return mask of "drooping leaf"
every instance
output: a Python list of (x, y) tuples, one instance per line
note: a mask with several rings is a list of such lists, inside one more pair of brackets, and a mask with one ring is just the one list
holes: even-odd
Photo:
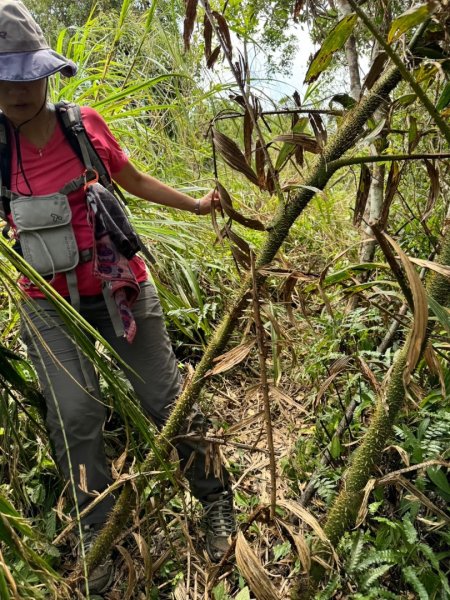
[(352, 32), (357, 20), (356, 14), (352, 13), (343, 18), (330, 32), (319, 50), (314, 57), (305, 77), (305, 82), (310, 83), (316, 80), (319, 76), (327, 67), (331, 61), (333, 54), (342, 48)]
[(392, 43), (401, 37), (407, 31), (425, 21), (438, 7), (438, 3), (431, 0), (426, 3), (412, 7), (403, 13), (393, 21), (388, 34), (388, 43)]
[(366, 207), (372, 178), (370, 169), (367, 165), (363, 164), (361, 168), (359, 183), (356, 198), (355, 208), (353, 222), (355, 226), (360, 226)]
[(380, 52), (376, 57), (373, 62), (369, 71), (367, 74), (363, 83), (363, 88), (370, 90), (378, 79), (381, 74), (383, 70), (388, 57), (386, 52)]
[(379, 222), (380, 222), (380, 227), (383, 228), (387, 222), (388, 217), (391, 204), (396, 193), (397, 192), (401, 177), (401, 171), (397, 161), (393, 161), (390, 168), (386, 185), (386, 191), (381, 210)]
[(184, 22), (184, 28), (183, 32), (184, 46), (185, 50), (188, 51), (190, 47), (190, 41), (194, 27), (197, 12), (197, 8), (198, 0), (186, 0), (186, 12)]
[(213, 141), (216, 148), (227, 164), (247, 177), (250, 181), (256, 185), (259, 185), (258, 179), (255, 173), (246, 160), (244, 155), (235, 142), (228, 137), (217, 130), (218, 129), (213, 129)]
[[(303, 148), (301, 144), (295, 144), (291, 142), (285, 142), (280, 150), (276, 161), (275, 168), (278, 171), (280, 171), (286, 162), (292, 155), (297, 147), (303, 151)], [(309, 121), (306, 117), (302, 117), (296, 121), (297, 122), (293, 125), (292, 134), (302, 134)], [(311, 140), (316, 144), (316, 140), (313, 140), (312, 136), (306, 136)], [(278, 138), (277, 142), (278, 141), (283, 141)], [(286, 135), (292, 135), (291, 133)]]
[(217, 188), (219, 192), (220, 199), (221, 205), (225, 213), (232, 219), (244, 226), (253, 229), (261, 231), (266, 230), (262, 222), (256, 219), (247, 218), (239, 213), (234, 209), (232, 205), (232, 201), (230, 196), (226, 189), (218, 182), (216, 182)]
[(220, 54), (221, 48), (220, 46), (217, 46), (211, 53), (207, 61), (207, 68), (212, 69)]
[(428, 198), (426, 207), (422, 219), (426, 218), (432, 209), (433, 209), (440, 192), (440, 181), (439, 172), (437, 168), (430, 160), (424, 159), (424, 161), (430, 181), (430, 185)]
[(232, 45), (230, 33), (228, 25), (226, 20), (224, 16), (220, 13), (216, 11), (211, 12), (217, 23), (217, 27), (220, 35), (225, 46), (226, 51), (231, 54), (232, 49)]
[(319, 149), (319, 153), (323, 149), (327, 142), (327, 131), (325, 127), (324, 123), (319, 113), (309, 113), (308, 117), (312, 128), (316, 138)]
[[(297, 145), (303, 147), (303, 149), (309, 152), (316, 154), (320, 152), (320, 148), (318, 143), (316, 139), (312, 136), (307, 134), (297, 133), (290, 134), (282, 134), (275, 137), (273, 141), (276, 142), (276, 141), (285, 142), (293, 146)], [(276, 164), (278, 168), (278, 163), (283, 164), (285, 160), (285, 156), (288, 155), (288, 150), (292, 150), (288, 147), (287, 150), (284, 146), (280, 151), (279, 157), (282, 156), (283, 162), (278, 158)]]
[[(247, 107), (244, 114), (243, 125), (244, 147), (245, 157), (248, 164), (251, 164), (252, 146), (253, 120), (252, 122), (249, 110), (248, 111)], [(256, 165), (257, 174), (258, 172), (258, 166)]]
[(207, 376), (214, 375), (227, 371), (243, 361), (249, 354), (256, 343), (256, 339), (251, 339), (235, 347), (229, 351), (214, 359), (215, 365), (211, 370), (206, 373)]
[(257, 138), (255, 148), (255, 163), (256, 171), (260, 187), (263, 188), (265, 187), (265, 156), (263, 148), (261, 142)]
[(436, 110), (440, 111), (444, 110), (450, 103), (450, 80), (445, 86), (440, 96), (436, 105)]
[(206, 61), (209, 61), (212, 51), (212, 26), (207, 14), (204, 14), (204, 50)]
[(440, 304), (430, 296), (428, 296), (428, 303), (432, 311), (438, 320), (450, 335), (450, 314), (447, 309)]
[(255, 597), (261, 600), (278, 600), (279, 596), (274, 586), (270, 580), (260, 561), (246, 540), (242, 532), (238, 532), (236, 543), (236, 560), (239, 571), (247, 582)]

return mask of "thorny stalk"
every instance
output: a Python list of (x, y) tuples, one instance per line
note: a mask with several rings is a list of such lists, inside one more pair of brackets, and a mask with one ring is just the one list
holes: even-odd
[(259, 293), (254, 254), (252, 252), (251, 257), (252, 285), (253, 312), (256, 330), (261, 381), (261, 390), (263, 398), (264, 408), (264, 412), (269, 456), (271, 487), (270, 517), (273, 521), (275, 517), (277, 484), (276, 477), (276, 468), (273, 438), (273, 429), (272, 425), (266, 360), (267, 356), (266, 337), (261, 317)]

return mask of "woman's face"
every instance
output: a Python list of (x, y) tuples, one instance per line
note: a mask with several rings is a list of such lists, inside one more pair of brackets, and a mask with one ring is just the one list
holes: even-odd
[(29, 82), (18, 82), (0, 81), (0, 109), (13, 124), (17, 126), (34, 117), (41, 107), (45, 98), (47, 87), (47, 78)]

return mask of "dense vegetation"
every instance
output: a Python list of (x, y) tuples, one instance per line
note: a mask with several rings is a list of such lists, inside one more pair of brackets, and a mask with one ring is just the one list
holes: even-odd
[[(55, 47), (81, 66), (74, 80), (53, 79), (51, 96), (88, 104), (100, 111), (134, 162), (141, 168), (195, 196), (218, 184), (223, 210), (211, 220), (166, 210), (129, 198), (133, 221), (157, 259), (150, 269), (161, 298), (186, 386), (163, 436), (157, 436), (132, 397), (115, 360), (100, 338), (93, 346), (84, 323), (12, 250), (5, 238), (0, 239), (0, 381), (0, 599), (81, 598), (75, 583), (113, 543), (118, 573), (108, 598), (270, 599), (275, 598), (450, 599), (450, 479), (449, 277), (450, 273), (449, 208), (450, 104), (449, 3), (445, 0), (414, 5), (408, 0), (340, 0), (217, 2), (111, 2), (71, 4), (36, 0), (28, 4), (46, 29)], [(16, 284), (18, 272), (25, 272), (51, 296), (81, 348), (96, 363), (111, 413), (104, 432), (116, 486), (123, 491), (115, 514), (94, 551), (77, 566), (73, 523), (69, 522), (70, 496), (59, 476), (45, 430), (42, 401), (19, 334), (20, 294)], [(211, 468), (220, 454), (232, 472), (240, 530), (232, 554), (217, 568), (206, 562), (197, 506), (187, 492), (166, 440), (177, 436), (190, 405), (199, 399), (210, 418)], [(270, 72), (289, 69), (293, 48), (293, 21), (307, 27), (319, 48), (296, 92), (274, 103), (262, 82), (253, 75), (250, 56), (266, 53)]]

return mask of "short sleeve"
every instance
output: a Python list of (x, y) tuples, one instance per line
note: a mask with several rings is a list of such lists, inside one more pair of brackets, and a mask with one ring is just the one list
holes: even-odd
[(82, 107), (81, 111), (84, 125), (91, 141), (100, 157), (108, 170), (111, 176), (121, 171), (124, 166), (128, 163), (128, 157), (112, 133), (104, 120), (98, 112), (89, 107)]

